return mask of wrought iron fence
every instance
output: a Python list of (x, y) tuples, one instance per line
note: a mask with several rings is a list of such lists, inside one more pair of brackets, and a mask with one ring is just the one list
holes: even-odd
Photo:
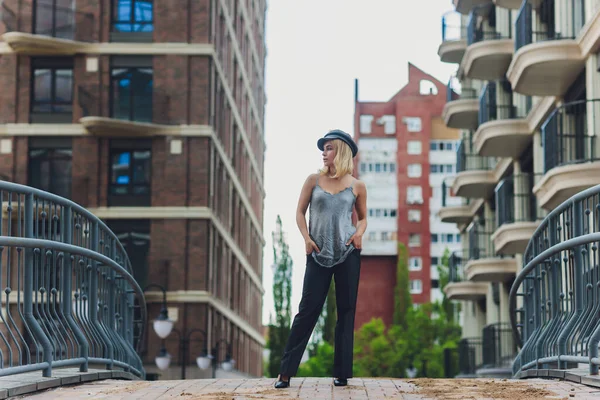
[(441, 29), (442, 33), (442, 41), (455, 41), (467, 38), (466, 37), (466, 27), (461, 25), (461, 14), (455, 11), (451, 11), (446, 13), (442, 17), (442, 25)]
[(458, 342), (459, 358), (459, 370), (461, 375), (475, 375), (477, 370), (483, 366), (483, 357), (482, 338), (463, 338)]
[(158, 89), (154, 89), (146, 95), (110, 93), (106, 90), (106, 99), (103, 99), (99, 85), (82, 85), (78, 87), (78, 102), (84, 117), (91, 116), (107, 116), (116, 119), (146, 123), (153, 123), (167, 125), (173, 125), (182, 123), (184, 113), (173, 100), (172, 96)]
[(480, 219), (473, 222), (467, 229), (468, 245), (468, 256), (469, 260), (477, 260), (486, 258), (490, 258), (495, 256), (494, 246), (491, 238), (494, 231), (494, 223), (493, 219)]
[(600, 99), (584, 100), (566, 103), (554, 110), (542, 126), (542, 142), (544, 158), (544, 172), (547, 172), (553, 168), (564, 165), (598, 160), (595, 134), (599, 120), (594, 117), (600, 114)]
[[(540, 6), (536, 11), (538, 14), (536, 29), (534, 31), (533, 16), (533, 8), (531, 4), (528, 0), (524, 0), (518, 14), (515, 24), (515, 52), (522, 47), (537, 42), (549, 40), (570, 39), (575, 39), (585, 23), (585, 9), (583, 0), (545, 0), (541, 2)], [(570, 13), (562, 13), (558, 19), (555, 17), (557, 4), (564, 7), (563, 9), (570, 10)], [(561, 21), (561, 18), (568, 18), (568, 21), (562, 21), (563, 30), (561, 33), (561, 27), (556, 25), (556, 21)]]
[(127, 254), (115, 235), (102, 221), (80, 206), (64, 198), (26, 186), (0, 181), (0, 207), (2, 214), (0, 221), (0, 286), (5, 294), (0, 299), (0, 376), (19, 374), (24, 372), (42, 370), (44, 376), (51, 376), (53, 368), (75, 366), (86, 372), (90, 364), (103, 365), (109, 370), (117, 367), (143, 377), (144, 370), (136, 348), (141, 342), (146, 320), (146, 307), (142, 291), (132, 275), (132, 270)]
[[(66, 7), (59, 5), (54, 5), (40, 1), (35, 2), (18, 0), (3, 0), (0, 8), (1, 16), (6, 32), (16, 31), (20, 32), (24, 32), (64, 39), (88, 42), (93, 42), (95, 39), (95, 19), (93, 13), (82, 12), (70, 7)], [(31, 15), (30, 23), (22, 17), (25, 15)]]
[[(512, 89), (509, 82), (505, 80), (498, 81), (500, 82), (491, 81), (487, 83), (481, 92), (479, 99), (479, 108), (478, 123), (481, 125), (490, 121), (499, 120), (504, 120), (518, 118), (522, 118), (527, 115), (523, 113), (519, 113), (517, 107), (512, 104)], [(497, 100), (499, 96), (506, 99), (507, 104), (499, 104)], [(528, 113), (528, 108), (523, 112)]]
[[(467, 26), (467, 44), (469, 45), (483, 41), (490, 40), (506, 39), (511, 37), (511, 32), (509, 31), (508, 35), (503, 35), (495, 29), (496, 21), (496, 7), (492, 4), (483, 4), (473, 8), (469, 15)], [(489, 26), (487, 29), (484, 29), (483, 20), (487, 21)], [(509, 22), (508, 26), (512, 28), (512, 23)]]
[(450, 255), (449, 262), (449, 281), (455, 283), (464, 281), (465, 277), (464, 270), (465, 265), (468, 260), (468, 256), (466, 255), (464, 251), (455, 251)]
[(488, 325), (483, 328), (482, 336), (483, 368), (494, 368), (509, 367), (513, 361), (516, 354), (516, 348), (510, 323), (497, 323)]
[(460, 82), (456, 77), (451, 77), (447, 85), (446, 97), (446, 101), (449, 102), (460, 99), (477, 99), (477, 92), (475, 89), (466, 87), (461, 87)]
[(512, 175), (501, 180), (495, 188), (496, 224), (498, 228), (505, 224), (520, 222), (532, 222), (541, 219), (542, 215), (537, 201), (537, 197), (532, 195), (533, 186), (541, 179), (541, 174), (522, 173), (520, 174)]
[(600, 340), (600, 256), (598, 249), (600, 239), (600, 184), (578, 193), (550, 212), (535, 231), (523, 255), (524, 266), (517, 276), (510, 292), (510, 313), (512, 329), (520, 350), (513, 364), (514, 374), (524, 370), (550, 367), (562, 369), (574, 367), (581, 363), (589, 365), (590, 374), (597, 375), (600, 358), (598, 353)]
[(490, 170), (494, 168), (496, 164), (496, 160), (491, 157), (481, 156), (467, 149), (467, 147), (472, 148), (472, 145), (465, 139), (463, 139), (457, 149), (457, 159), (456, 164), (457, 173), (473, 170)]

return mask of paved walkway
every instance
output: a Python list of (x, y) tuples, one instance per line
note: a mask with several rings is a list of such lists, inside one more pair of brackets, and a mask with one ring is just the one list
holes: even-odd
[(348, 387), (334, 387), (330, 378), (294, 378), (290, 388), (277, 390), (273, 388), (274, 379), (234, 379), (166, 381), (133, 381), (107, 380), (49, 389), (43, 392), (20, 397), (35, 400), (58, 399), (122, 399), (126, 400), (183, 399), (187, 400), (198, 399), (230, 400), (253, 399), (275, 399), (279, 400), (296, 399), (327, 400), (332, 399), (396, 399), (413, 400), (436, 399), (511, 399), (527, 400), (550, 399), (599, 399), (600, 389), (570, 382), (538, 379), (520, 380), (484, 379), (418, 379), (408, 380), (386, 379), (350, 379)]

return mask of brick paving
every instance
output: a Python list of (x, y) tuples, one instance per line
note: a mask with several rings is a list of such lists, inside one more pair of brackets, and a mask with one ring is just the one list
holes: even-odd
[(528, 400), (547, 399), (600, 399), (600, 388), (591, 387), (566, 381), (536, 379), (522, 380), (480, 379), (442, 380), (422, 379), (407, 380), (391, 379), (350, 379), (348, 387), (334, 387), (330, 378), (293, 378), (291, 388), (278, 390), (273, 388), (274, 379), (219, 379), (163, 381), (137, 381), (105, 380), (55, 388), (29, 395), (19, 397), (35, 400), (58, 399), (121, 399), (125, 400), (184, 399), (213, 399), (217, 400), (268, 399), (284, 400), (289, 399), (334, 400), (397, 399), (408, 400), (445, 399), (520, 399)]

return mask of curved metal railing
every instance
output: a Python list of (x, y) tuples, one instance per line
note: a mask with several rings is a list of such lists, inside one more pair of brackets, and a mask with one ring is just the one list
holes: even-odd
[(597, 249), (600, 239), (600, 184), (583, 191), (570, 198), (548, 214), (542, 221), (530, 240), (523, 256), (524, 267), (517, 276), (510, 292), (510, 315), (513, 332), (520, 350), (513, 364), (513, 370), (515, 374), (523, 370), (552, 367), (562, 369), (570, 368), (580, 363), (589, 364), (590, 374), (598, 374), (600, 334), (600, 254)]
[(42, 370), (44, 376), (51, 376), (54, 367), (77, 366), (85, 372), (90, 364), (103, 366), (107, 369), (121, 368), (140, 377), (144, 376), (143, 364), (135, 349), (141, 343), (146, 319), (146, 308), (143, 292), (133, 277), (130, 262), (123, 247), (113, 232), (93, 214), (70, 200), (23, 185), (0, 181), (0, 208), (2, 215), (0, 222), (0, 289), (4, 292), (0, 299), (0, 376), (12, 375), (30, 371)]

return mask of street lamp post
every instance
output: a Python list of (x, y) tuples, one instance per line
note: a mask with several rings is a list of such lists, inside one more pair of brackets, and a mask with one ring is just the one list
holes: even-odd
[[(204, 330), (198, 329), (194, 329), (184, 335), (180, 330), (174, 329), (171, 332), (176, 333), (179, 341), (179, 356), (178, 358), (181, 364), (181, 380), (186, 379), (186, 370), (188, 362), (188, 355), (189, 345), (191, 341), (191, 336), (195, 333), (201, 333), (203, 338), (202, 342), (203, 344), (203, 350), (200, 356), (197, 357), (196, 362), (199, 368), (203, 370), (207, 369), (210, 366), (212, 357), (208, 354), (206, 344), (206, 334)], [(166, 350), (165, 345), (165, 340), (163, 339), (161, 349), (155, 360), (157, 367), (162, 370), (166, 370), (170, 366), (171, 357)]]
[(150, 288), (157, 288), (162, 291), (163, 296), (162, 307), (158, 317), (153, 321), (153, 327), (155, 332), (161, 339), (165, 339), (171, 332), (173, 328), (174, 322), (168, 317), (168, 313), (166, 295), (166, 290), (163, 286), (156, 284), (150, 284), (144, 288), (143, 292), (145, 292)]
[(225, 358), (221, 365), (221, 366), (225, 372), (231, 371), (235, 362), (231, 357), (231, 344), (224, 339), (221, 339), (216, 342), (212, 352), (213, 352), (214, 356), (212, 360), (212, 379), (216, 378), (216, 371), (218, 366), (219, 354), (219, 348), (221, 343), (225, 343), (226, 349)]

